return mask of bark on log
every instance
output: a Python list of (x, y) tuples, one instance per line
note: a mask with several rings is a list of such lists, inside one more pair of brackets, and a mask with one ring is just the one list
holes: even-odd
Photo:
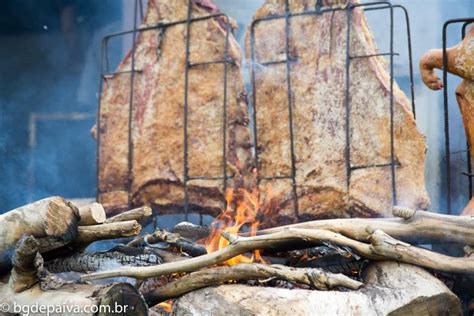
[(76, 244), (80, 244), (87, 245), (95, 241), (99, 240), (120, 238), (125, 237), (135, 236), (139, 234), (141, 230), (141, 226), (135, 219), (130, 221), (120, 222), (89, 226), (80, 226), (78, 229), (78, 235), (74, 242)]
[(240, 281), (271, 278), (277, 278), (283, 280), (305, 284), (317, 289), (324, 290), (331, 289), (337, 287), (344, 287), (355, 290), (359, 289), (363, 284), (344, 275), (330, 273), (320, 269), (308, 268), (294, 268), (277, 265), (253, 264), (243, 263), (236, 265), (212, 268), (191, 273), (161, 287), (157, 288), (152, 292), (145, 294), (145, 300), (149, 306), (154, 306), (159, 303), (167, 300), (179, 297), (192, 291), (206, 287), (219, 285), (229, 281)]
[(79, 225), (84, 226), (103, 224), (106, 220), (106, 214), (104, 209), (102, 205), (98, 203), (92, 203), (92, 204), (79, 208), (80, 220)]
[[(260, 235), (274, 233), (290, 228), (323, 229), (339, 233), (356, 240), (362, 241), (366, 241), (370, 234), (367, 230), (367, 227), (381, 230), (394, 238), (411, 243), (442, 243), (449, 242), (458, 243), (462, 245), (474, 245), (474, 217), (470, 216), (453, 216), (422, 211), (414, 211), (411, 216), (403, 218), (367, 219), (360, 218), (342, 219), (335, 219), (311, 221), (273, 228), (262, 230), (256, 233)], [(394, 210), (394, 216), (400, 216), (404, 214), (399, 208)]]
[(366, 286), (357, 291), (344, 292), (330, 291), (316, 291), (293, 289), (270, 288), (240, 285), (225, 285), (214, 288), (207, 288), (187, 294), (176, 301), (173, 306), (173, 315), (207, 315), (211, 314), (220, 315), (263, 315), (274, 314), (276, 310), (282, 315), (407, 315), (462, 315), (459, 299), (439, 280), (424, 270), (414, 266), (392, 262), (377, 262), (368, 268), (365, 280)]
[(36, 238), (47, 237), (51, 240), (55, 240), (60, 242), (58, 246), (69, 242), (75, 238), (78, 232), (79, 213), (77, 208), (71, 203), (60, 197), (50, 197), (21, 207), (0, 215), (0, 273), (9, 271), (11, 264), (11, 258), (16, 244), (22, 236), (30, 235)]
[(207, 251), (205, 246), (196, 243), (190, 240), (183, 238), (178, 234), (174, 233), (170, 233), (164, 230), (156, 229), (153, 234), (147, 234), (138, 237), (128, 243), (127, 246), (134, 247), (144, 246), (154, 248), (154, 244), (161, 243), (163, 242), (171, 246), (175, 247), (177, 251), (185, 253), (193, 257), (199, 256), (207, 254)]
[(168, 263), (159, 266), (136, 268), (126, 268), (94, 273), (82, 276), (82, 280), (92, 280), (111, 277), (128, 276), (138, 278), (144, 278), (171, 274), (179, 272), (190, 272), (226, 261), (238, 255), (256, 250), (275, 248), (301, 241), (312, 243), (320, 243), (326, 241), (336, 245), (349, 247), (358, 254), (368, 259), (379, 260), (389, 259), (418, 265), (429, 268), (447, 272), (462, 273), (474, 273), (474, 258), (456, 258), (443, 255), (424, 249), (418, 248), (394, 239), (379, 230), (373, 231), (370, 235), (372, 244), (364, 243), (327, 230), (289, 228), (273, 234), (250, 237), (236, 237), (225, 232), (221, 235), (230, 242), (229, 246), (209, 254), (193, 258), (182, 262)]
[(84, 273), (94, 271), (104, 270), (112, 268), (116, 268), (122, 266), (132, 266), (136, 267), (141, 266), (149, 266), (163, 263), (162, 262), (161, 258), (154, 254), (150, 253), (143, 253), (139, 255), (128, 255), (118, 251), (106, 251), (108, 252), (88, 253), (78, 253), (68, 257), (63, 257), (52, 260), (45, 263), (45, 268), (52, 273), (71, 272), (70, 271)]
[(104, 223), (112, 223), (128, 221), (134, 220), (139, 221), (143, 220), (143, 219), (151, 216), (152, 214), (152, 210), (151, 208), (147, 206), (143, 206), (129, 211), (124, 212), (107, 219)]
[(206, 238), (208, 237), (210, 233), (210, 229), (207, 227), (187, 222), (181, 222), (174, 226), (172, 230), (173, 233), (176, 233), (185, 238), (195, 241)]
[(35, 260), (39, 250), (39, 244), (33, 236), (24, 236), (18, 243), (12, 261), (13, 268), (10, 275), (9, 285), (14, 292), (20, 292), (31, 287), (38, 282), (37, 271), (35, 264)]
[[(143, 299), (136, 289), (128, 283), (109, 285), (111, 286), (83, 284), (68, 284), (62, 280), (55, 280), (54, 275), (43, 269), (42, 260), (39, 250), (39, 245), (33, 236), (28, 236), (21, 239), (18, 243), (13, 260), (13, 268), (8, 283), (0, 283), (0, 301), (3, 305), (0, 313), (20, 314), (51, 315), (114, 315), (118, 314), (125, 315), (147, 315), (148, 308)], [(119, 305), (122, 309), (121, 311), (115, 310)], [(48, 284), (38, 283), (41, 281), (49, 282)]]
[(88, 226), (79, 226), (77, 238), (76, 238), (70, 243), (60, 248), (58, 248), (43, 254), (46, 260), (51, 260), (60, 257), (69, 256), (77, 252), (81, 252), (92, 243), (99, 240), (114, 239), (125, 237), (135, 236), (139, 234), (141, 230), (141, 225), (136, 221), (127, 221), (125, 222), (121, 222)]

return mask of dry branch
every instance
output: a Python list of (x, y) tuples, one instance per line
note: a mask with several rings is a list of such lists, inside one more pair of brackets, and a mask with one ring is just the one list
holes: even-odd
[(181, 296), (192, 291), (205, 287), (214, 286), (230, 281), (251, 280), (269, 278), (277, 278), (283, 280), (305, 284), (321, 290), (327, 290), (336, 287), (344, 287), (355, 290), (359, 289), (364, 284), (341, 274), (335, 274), (324, 271), (320, 269), (310, 268), (294, 268), (278, 265), (271, 265), (243, 263), (231, 266), (216, 267), (191, 273), (161, 287), (157, 288), (153, 291), (145, 294), (145, 300), (149, 306), (153, 306), (163, 301)]
[(270, 235), (266, 235), (251, 237), (236, 237), (222, 233), (230, 242), (229, 246), (208, 254), (190, 259), (185, 261), (169, 263), (154, 267), (146, 267), (138, 269), (119, 269), (89, 274), (82, 277), (83, 280), (92, 280), (96, 279), (120, 276), (129, 276), (141, 279), (156, 276), (166, 275), (178, 272), (192, 272), (202, 268), (223, 262), (243, 253), (251, 252), (258, 249), (268, 249), (276, 247), (282, 244), (286, 244), (303, 239), (307, 241), (311, 239), (314, 241), (329, 240), (336, 244), (341, 244), (352, 247), (358, 252), (370, 253), (370, 245), (358, 242), (350, 239), (339, 234), (323, 230), (304, 230), (312, 235), (302, 237), (295, 233), (303, 230), (289, 229)]
[(320, 243), (325, 240), (336, 245), (350, 247), (358, 254), (366, 258), (376, 260), (391, 259), (447, 272), (467, 273), (474, 272), (474, 260), (470, 258), (455, 258), (439, 254), (398, 241), (378, 230), (369, 235), (372, 239), (372, 244), (367, 244), (328, 230), (312, 229), (302, 229), (290, 228), (271, 234), (252, 237), (237, 237), (222, 233), (224, 237), (231, 242), (228, 246), (210, 254), (194, 258), (181, 262), (168, 263), (158, 266), (138, 268), (125, 268), (89, 274), (82, 277), (83, 280), (92, 280), (111, 277), (128, 276), (141, 279), (156, 276), (160, 276), (180, 272), (191, 272), (206, 267), (223, 262), (241, 254), (259, 249), (271, 249), (294, 242), (303, 241), (310, 243)]
[(80, 220), (79, 225), (84, 226), (103, 224), (106, 220), (106, 214), (104, 209), (102, 205), (98, 203), (92, 203), (92, 204), (79, 208)]
[(121, 213), (110, 218), (105, 221), (105, 223), (112, 223), (128, 221), (133, 220), (140, 221), (145, 218), (150, 217), (152, 214), (152, 210), (151, 208), (147, 206), (143, 206), (135, 209), (124, 212)]
[(119, 222), (113, 223), (108, 223), (99, 225), (87, 226), (80, 226), (78, 230), (78, 235), (74, 242), (76, 244), (89, 244), (95, 241), (99, 240), (120, 238), (125, 237), (135, 236), (139, 234), (141, 230), (141, 226), (135, 219), (130, 221)]
[(173, 302), (173, 315), (275, 315), (277, 310), (279, 315), (387, 315), (394, 316), (417, 315), (462, 315), (459, 299), (448, 289), (444, 283), (425, 270), (415, 266), (389, 261), (371, 263), (364, 273), (364, 287), (356, 291), (324, 291), (253, 286), (242, 285), (238, 284), (224, 285), (197, 290), (186, 294)]
[(320, 229), (328, 230), (342, 234), (350, 238), (363, 242), (367, 240), (370, 234), (367, 230), (368, 226), (374, 230), (378, 229), (383, 231), (394, 238), (411, 243), (442, 243), (451, 242), (466, 245), (474, 245), (474, 217), (470, 216), (454, 216), (421, 211), (415, 211), (398, 208), (394, 208), (394, 216), (401, 216), (405, 218), (366, 219), (362, 218), (316, 220), (268, 229), (259, 231), (259, 235), (275, 233), (289, 228)]
[(45, 260), (52, 260), (56, 258), (70, 256), (75, 253), (83, 251), (87, 246), (96, 241), (110, 239), (114, 239), (126, 237), (135, 236), (139, 234), (141, 230), (141, 225), (136, 221), (128, 221), (124, 222), (121, 222), (106, 224), (87, 226), (78, 226), (78, 234), (76, 239), (70, 243), (60, 248), (58, 248), (43, 254)]
[(183, 252), (193, 257), (200, 256), (208, 253), (204, 245), (202, 245), (182, 237), (176, 233), (171, 233), (164, 230), (156, 229), (153, 234), (147, 234), (138, 237), (128, 243), (127, 246), (134, 247), (144, 246), (154, 248), (154, 244), (161, 243), (163, 242), (167, 244), (176, 248), (178, 252)]
[[(51, 197), (21, 207), (0, 215), (0, 273), (4, 272), (8, 272), (11, 266), (11, 255), (17, 243), (22, 236), (33, 236), (36, 238), (49, 238), (48, 247), (52, 247), (53, 241), (57, 241), (56, 247), (66, 244), (76, 237), (78, 230), (79, 215), (78, 210), (74, 205), (60, 197)], [(40, 248), (41, 252), (45, 251)]]

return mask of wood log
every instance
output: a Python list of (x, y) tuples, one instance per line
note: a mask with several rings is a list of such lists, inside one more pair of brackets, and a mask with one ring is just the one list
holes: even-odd
[(72, 241), (78, 233), (79, 211), (73, 204), (60, 197), (51, 197), (10, 211), (4, 214), (0, 215), (0, 273), (9, 271), (11, 266), (11, 258), (16, 244), (23, 235), (30, 235), (36, 238), (47, 237), (51, 240), (60, 241), (59, 246)]
[(185, 238), (182, 238), (179, 234), (175, 233), (170, 233), (164, 230), (156, 229), (154, 233), (150, 234), (145, 234), (134, 239), (127, 244), (127, 246), (132, 247), (143, 247), (156, 248), (160, 249), (162, 247), (155, 247), (154, 244), (163, 243), (169, 244), (169, 246), (175, 247), (177, 251), (182, 252), (194, 257), (202, 255), (207, 254), (207, 250), (205, 246), (194, 242)]
[(78, 244), (87, 245), (97, 240), (112, 239), (135, 236), (139, 234), (141, 230), (141, 225), (135, 220), (128, 221), (109, 223), (99, 225), (87, 226), (80, 226), (78, 229), (78, 233), (77, 237), (74, 241), (74, 244)]
[(179, 223), (173, 227), (172, 232), (178, 234), (182, 237), (186, 238), (190, 240), (195, 241), (206, 238), (208, 237), (210, 233), (210, 229), (208, 227), (194, 224), (189, 222), (181, 222)]
[(207, 288), (189, 293), (174, 302), (172, 315), (273, 315), (277, 310), (280, 315), (394, 315), (462, 315), (460, 303), (457, 297), (439, 280), (424, 270), (414, 266), (392, 262), (376, 262), (367, 269), (364, 282), (366, 286), (357, 291), (342, 292), (336, 291), (322, 291), (295, 289), (271, 288), (240, 285), (224, 285), (212, 288)]
[(79, 225), (84, 226), (95, 225), (104, 223), (106, 220), (106, 214), (104, 209), (102, 205), (98, 203), (92, 203), (92, 204), (79, 208), (80, 220)]
[(206, 287), (219, 285), (229, 281), (239, 281), (261, 279), (274, 278), (308, 285), (316, 289), (325, 290), (337, 287), (343, 287), (355, 290), (359, 289), (363, 284), (344, 275), (330, 273), (320, 269), (308, 268), (294, 268), (278, 265), (271, 265), (242, 263), (237, 265), (211, 268), (191, 273), (161, 287), (157, 288), (153, 291), (145, 294), (145, 300), (149, 306), (154, 306), (159, 303), (171, 299), (176, 298), (195, 290)]
[(320, 243), (326, 241), (341, 246), (349, 247), (358, 254), (366, 258), (376, 260), (392, 259), (446, 272), (463, 273), (474, 273), (474, 261), (472, 257), (464, 258), (455, 258), (412, 246), (406, 243), (396, 240), (379, 230), (373, 231), (369, 234), (372, 244), (362, 242), (348, 238), (341, 234), (326, 230), (316, 229), (286, 228), (273, 234), (250, 237), (235, 237), (223, 231), (222, 236), (230, 242), (228, 246), (211, 253), (184, 261), (164, 264), (158, 266), (135, 268), (125, 268), (93, 273), (82, 276), (82, 280), (88, 280), (124, 276), (139, 278), (144, 278), (171, 274), (179, 272), (191, 272), (206, 267), (223, 262), (243, 253), (264, 249), (272, 249), (300, 241), (311, 243)]
[(33, 236), (24, 236), (18, 243), (12, 261), (13, 268), (10, 275), (9, 285), (14, 292), (20, 292), (31, 287), (38, 282), (37, 271), (35, 264), (35, 260), (39, 250), (39, 244)]
[(339, 233), (353, 239), (361, 241), (366, 241), (370, 234), (367, 230), (367, 227), (381, 230), (394, 238), (414, 244), (451, 242), (463, 245), (474, 245), (474, 217), (470, 216), (453, 216), (422, 211), (411, 211), (411, 216), (407, 216), (405, 208), (394, 208), (394, 215), (403, 217), (396, 218), (372, 219), (357, 218), (343, 219), (334, 219), (310, 221), (262, 230), (256, 233), (260, 235), (274, 233), (289, 228), (322, 229), (328, 230)]
[(120, 222), (129, 221), (133, 220), (140, 221), (148, 217), (152, 216), (152, 210), (151, 208), (147, 206), (143, 206), (135, 209), (120, 213), (110, 218), (106, 219), (105, 223), (113, 223)]
[(132, 266), (136, 267), (141, 266), (149, 266), (163, 263), (160, 257), (152, 253), (144, 253), (137, 255), (130, 255), (117, 251), (112, 250), (112, 251), (92, 253), (77, 253), (67, 257), (63, 257), (54, 259), (45, 263), (45, 268), (52, 273), (71, 272), (71, 271), (75, 272), (84, 273), (94, 271), (105, 270), (110, 268), (114, 268), (122, 266)]
[[(38, 247), (39, 245), (33, 236), (25, 236), (18, 243), (13, 260), (13, 268), (8, 283), (0, 283), (0, 302), (2, 303), (0, 313), (20, 314), (51, 315), (114, 315), (118, 314), (125, 315), (147, 315), (147, 306), (141, 296), (135, 288), (128, 283), (115, 284), (108, 286), (84, 284), (69, 284), (63, 280), (59, 280), (43, 269), (42, 260)], [(120, 311), (115, 308), (121, 307)]]
[(59, 257), (64, 257), (69, 256), (77, 252), (81, 252), (82, 251), (93, 242), (100, 240), (114, 239), (126, 237), (135, 236), (139, 234), (141, 230), (141, 225), (136, 221), (128, 221), (124, 222), (121, 222), (87, 226), (78, 226), (78, 235), (72, 242), (60, 248), (58, 248), (43, 254), (44, 258), (49, 261)]

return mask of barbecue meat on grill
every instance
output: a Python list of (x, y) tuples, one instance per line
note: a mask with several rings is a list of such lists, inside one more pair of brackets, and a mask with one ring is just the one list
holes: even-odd
[[(350, 166), (352, 170), (348, 183), (346, 156), (346, 112), (345, 103), (347, 10), (319, 14), (289, 17), (289, 38), (288, 49), (290, 60), (291, 97), (294, 141), (294, 152), (299, 214), (300, 219), (355, 216), (391, 216), (392, 184), (390, 162), (390, 77), (384, 57), (355, 58), (350, 61), (350, 90), (349, 99), (350, 109), (349, 132)], [(254, 37), (255, 99), (260, 176), (264, 178), (273, 176), (282, 177), (290, 176), (292, 172), (288, 101), (286, 54), (285, 18), (256, 22), (260, 18), (285, 14), (285, 0), (267, 0), (254, 16)], [(408, 99), (395, 83), (393, 88), (394, 100), (394, 156), (396, 163), (396, 187), (398, 204), (416, 209), (426, 209), (429, 204), (424, 182), (424, 169), (426, 149), (425, 138), (417, 128)], [(378, 52), (362, 11), (355, 8), (352, 12), (350, 56), (372, 55)], [(292, 201), (292, 183), (290, 179), (261, 180), (262, 187), (270, 185), (273, 193), (278, 192), (284, 195), (280, 215), (291, 218), (295, 216)], [(315, 0), (295, 0), (288, 3), (291, 14), (315, 9)], [(345, 7), (348, 1), (324, 1), (324, 6)], [(247, 58), (252, 58), (251, 39), (249, 34), (247, 44)]]
[[(151, 204), (165, 212), (177, 207), (181, 212), (184, 200), (184, 120), (186, 45), (187, 23), (179, 23), (169, 27), (139, 32), (135, 49), (133, 98), (131, 120), (131, 140), (129, 136), (130, 72), (132, 68), (132, 51), (120, 63), (113, 75), (107, 77), (103, 85), (101, 100), (99, 139), (99, 182), (100, 200), (107, 208), (116, 210), (131, 204)], [(188, 75), (187, 149), (189, 177), (201, 177), (218, 178), (223, 176), (225, 164), (230, 178), (229, 187), (243, 173), (251, 160), (246, 95), (241, 77), (241, 51), (231, 32), (226, 46), (226, 29), (228, 21), (222, 17), (190, 22), (189, 55), (190, 68)], [(222, 208), (223, 194), (223, 181), (219, 179), (205, 180), (189, 180), (189, 203), (215, 215)], [(149, 0), (143, 27), (188, 19), (188, 0)], [(192, 2), (192, 18), (207, 16), (216, 12), (217, 8), (209, 1), (196, 1)], [(226, 142), (224, 146), (224, 96), (227, 103), (227, 113)], [(228, 57), (227, 76), (224, 80), (224, 57), (227, 46)], [(226, 148), (226, 158), (224, 162), (224, 147)]]

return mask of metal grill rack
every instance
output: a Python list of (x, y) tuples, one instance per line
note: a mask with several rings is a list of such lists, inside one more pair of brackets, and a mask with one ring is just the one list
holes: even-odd
[[(292, 58), (289, 53), (289, 41), (290, 19), (305, 16), (315, 16), (340, 11), (345, 11), (347, 15), (346, 48), (346, 63), (345, 70), (346, 78), (344, 107), (346, 112), (345, 121), (345, 133), (346, 137), (345, 158), (347, 180), (347, 188), (349, 188), (351, 175), (354, 170), (378, 167), (376, 168), (391, 167), (391, 175), (392, 199), (394, 205), (397, 205), (396, 190), (396, 167), (398, 163), (395, 159), (394, 136), (394, 97), (393, 93), (394, 79), (394, 68), (393, 63), (394, 57), (400, 55), (394, 52), (394, 10), (398, 9), (403, 11), (406, 23), (409, 64), (411, 97), (413, 115), (415, 115), (415, 102), (410, 23), (408, 12), (405, 7), (398, 5), (393, 5), (387, 1), (358, 4), (350, 4), (345, 7), (326, 8), (322, 4), (322, 0), (318, 0), (314, 9), (295, 13), (290, 12), (289, 5), (289, 0), (285, 0), (285, 14), (279, 15), (274, 15), (254, 20), (251, 26), (250, 40), (251, 50), (253, 106), (255, 166), (259, 166), (258, 139), (258, 126), (257, 117), (258, 105), (256, 99), (258, 88), (256, 82), (256, 65), (260, 63), (266, 66), (271, 66), (277, 64), (286, 63), (286, 77), (287, 99), (289, 120), (288, 124), (290, 141), (291, 159), (291, 174), (283, 176), (271, 176), (261, 177), (257, 180), (290, 179), (292, 183), (292, 189), (294, 213), (298, 216), (298, 204), (296, 170), (296, 159), (294, 145), (293, 110), (292, 101), (291, 68)], [(351, 165), (351, 154), (350, 149), (351, 137), (350, 133), (351, 119), (350, 90), (350, 66), (353, 59), (376, 57), (377, 56), (389, 56), (390, 60), (390, 163), (355, 166)], [(350, 49), (352, 11), (358, 7), (363, 8), (365, 12), (371, 11), (390, 10), (390, 52), (370, 55), (352, 56)], [(279, 19), (285, 19), (285, 51), (286, 59), (282, 61), (267, 61), (261, 62), (256, 60), (255, 51), (255, 28), (257, 24)]]
[[(291, 159), (291, 175), (260, 177), (257, 180), (291, 179), (293, 190), (293, 205), (295, 214), (298, 215), (298, 199), (296, 189), (298, 184), (296, 180), (296, 159), (294, 147), (293, 110), (291, 102), (292, 93), (291, 76), (291, 61), (289, 42), (290, 20), (299, 16), (318, 15), (339, 11), (345, 11), (347, 15), (347, 23), (351, 26), (352, 16), (352, 10), (359, 7), (364, 8), (365, 12), (386, 10), (390, 10), (390, 51), (386, 53), (360, 56), (351, 56), (350, 51), (350, 27), (347, 28), (346, 75), (345, 100), (344, 106), (346, 110), (345, 126), (346, 142), (345, 154), (347, 178), (347, 186), (349, 186), (352, 171), (359, 169), (391, 167), (393, 205), (396, 205), (396, 180), (395, 167), (399, 164), (395, 160), (393, 113), (394, 107), (393, 87), (394, 79), (393, 59), (399, 55), (394, 52), (394, 10), (400, 10), (404, 13), (409, 63), (410, 87), (413, 114), (415, 115), (415, 102), (411, 39), (409, 15), (405, 7), (398, 5), (393, 5), (387, 1), (358, 4), (350, 4), (345, 7), (330, 8), (322, 6), (322, 0), (318, 0), (314, 9), (296, 13), (290, 12), (288, 0), (286, 0), (286, 9), (284, 15), (274, 15), (256, 20), (252, 23), (250, 37), (252, 69), (251, 68), (253, 104), (252, 102), (253, 113), (255, 166), (259, 164), (257, 136), (258, 131), (256, 95), (257, 87), (255, 81), (256, 64), (255, 55), (255, 26), (266, 21), (281, 19), (285, 19), (285, 61), (273, 61), (265, 62), (265, 67), (281, 63), (286, 63), (286, 86), (288, 98), (288, 105)], [(183, 120), (184, 124), (183, 136), (184, 148), (183, 156), (184, 166), (183, 182), (184, 186), (184, 214), (187, 221), (190, 209), (188, 186), (188, 182), (195, 179), (208, 180), (223, 180), (225, 192), (228, 177), (226, 167), (227, 154), (226, 150), (227, 108), (227, 76), (228, 66), (234, 63), (228, 57), (228, 51), (230, 27), (227, 22), (224, 55), (223, 60), (192, 64), (189, 59), (191, 42), (190, 33), (190, 27), (192, 23), (209, 19), (220, 18), (229, 21), (227, 14), (216, 14), (192, 18), (192, 0), (188, 0), (188, 10), (187, 19), (159, 24), (151, 26), (137, 27), (138, 16), (143, 17), (143, 10), (140, 0), (135, 0), (134, 13), (134, 29), (111, 34), (103, 38), (100, 70), (98, 118), (100, 118), (102, 86), (107, 77), (118, 73), (110, 72), (108, 48), (109, 41), (113, 38), (129, 35), (133, 36), (131, 55), (131, 69), (119, 73), (130, 73), (130, 87), (128, 133), (128, 183), (124, 189), (130, 193), (132, 164), (134, 159), (131, 133), (132, 129), (133, 97), (133, 89), (135, 76), (140, 74), (140, 70), (135, 68), (135, 54), (137, 35), (143, 32), (157, 30), (162, 34), (167, 28), (182, 24), (186, 24), (186, 64), (184, 76), (185, 83)], [(377, 164), (361, 166), (352, 166), (350, 148), (350, 125), (351, 121), (350, 106), (350, 70), (351, 61), (355, 59), (376, 57), (374, 56), (390, 56), (390, 125), (391, 153), (390, 162), (383, 164)], [(189, 85), (188, 76), (194, 67), (210, 65), (218, 63), (224, 65), (223, 76), (224, 80), (223, 95), (223, 166), (222, 175), (217, 177), (191, 176), (188, 163), (188, 93)], [(97, 165), (100, 166), (100, 153), (101, 127), (99, 119), (98, 124), (97, 146)], [(99, 176), (97, 172), (97, 184), (99, 184)], [(129, 205), (132, 197), (129, 195)]]
[[(446, 21), (443, 26), (442, 36), (443, 54), (443, 78), (444, 118), (445, 140), (445, 149), (446, 153), (445, 158), (446, 166), (447, 196), (446, 194), (447, 204), (447, 214), (453, 214), (452, 205), (452, 188), (451, 155), (454, 154), (451, 150), (450, 138), (449, 109), (448, 84), (448, 73), (446, 65), (448, 64), (447, 49), (447, 33), (449, 25), (462, 24), (461, 35), (463, 40), (465, 37), (467, 27), (474, 22), (474, 18), (463, 18), (459, 19), (454, 19)], [(470, 151), (471, 146), (468, 139), (466, 146), (467, 160), (466, 167), (466, 171), (461, 173), (466, 176), (468, 180), (468, 190), (469, 198), (472, 198), (473, 180), (474, 174), (472, 173), (472, 169)]]
[[(143, 20), (143, 9), (140, 0), (135, 0), (134, 9), (134, 27), (132, 30), (110, 34), (103, 39), (100, 69), (99, 97), (97, 131), (98, 129), (97, 142), (97, 165), (100, 166), (100, 149), (101, 131), (100, 120), (102, 84), (108, 77), (119, 73), (111, 73), (110, 68), (108, 50), (109, 41), (113, 38), (132, 34), (131, 65), (131, 70), (119, 72), (121, 73), (130, 73), (128, 132), (128, 176), (127, 187), (123, 189), (129, 192), (128, 203), (131, 207), (131, 197), (132, 169), (133, 161), (132, 118), (134, 102), (134, 85), (135, 75), (140, 73), (140, 70), (135, 69), (135, 54), (137, 35), (143, 32), (159, 30), (162, 37), (167, 28), (179, 25), (186, 25), (186, 60), (184, 78), (184, 83), (185, 91), (183, 96), (184, 100), (184, 109), (183, 118), (184, 122), (183, 139), (184, 144), (183, 159), (184, 210), (185, 218), (187, 221), (190, 208), (188, 182), (195, 179), (206, 180), (223, 180), (224, 193), (226, 189), (228, 177), (226, 166), (227, 155), (226, 146), (227, 141), (226, 137), (227, 123), (227, 80), (228, 66), (235, 64), (228, 56), (229, 38), (230, 28), (228, 15), (222, 13), (199, 17), (192, 17), (192, 0), (188, 0), (187, 19), (138, 28), (137, 26), (138, 14)], [(223, 116), (222, 120), (223, 128), (223, 163), (222, 176), (213, 177), (190, 175), (189, 165), (188, 142), (188, 118), (189, 72), (196, 67), (205, 67), (213, 64), (223, 64)], [(224, 55), (222, 60), (196, 63), (191, 63), (190, 58), (191, 34), (190, 30), (191, 24), (197, 22), (216, 18), (224, 19), (226, 28)], [(97, 186), (99, 189), (99, 173), (97, 173)], [(104, 193), (98, 191), (97, 194)]]

